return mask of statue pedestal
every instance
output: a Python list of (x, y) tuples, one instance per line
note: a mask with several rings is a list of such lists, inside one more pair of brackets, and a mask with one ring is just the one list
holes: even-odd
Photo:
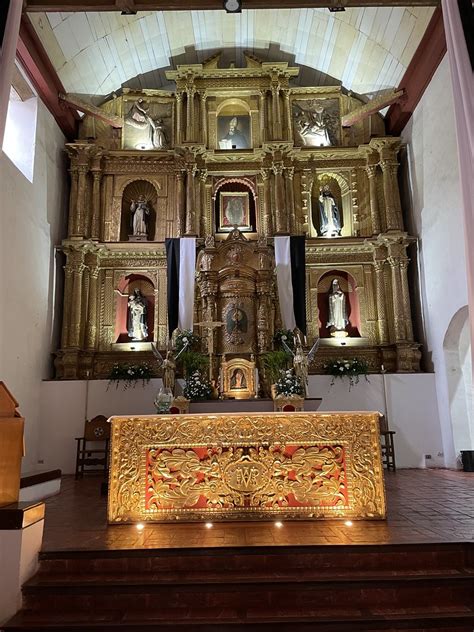
[(147, 242), (148, 240), (148, 236), (146, 235), (130, 235), (129, 234), (128, 239), (130, 242)]

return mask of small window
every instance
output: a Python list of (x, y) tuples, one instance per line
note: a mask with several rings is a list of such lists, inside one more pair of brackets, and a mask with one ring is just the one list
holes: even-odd
[(31, 183), (33, 180), (37, 116), (37, 96), (19, 68), (16, 65), (11, 89), (2, 150)]

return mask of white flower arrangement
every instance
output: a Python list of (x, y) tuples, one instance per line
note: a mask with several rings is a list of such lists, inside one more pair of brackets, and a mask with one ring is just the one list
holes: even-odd
[(281, 372), (281, 376), (275, 384), (275, 388), (277, 395), (283, 395), (287, 396), (292, 395), (296, 395), (301, 396), (303, 393), (303, 389), (300, 378), (294, 374), (294, 369), (289, 369)]
[(187, 378), (185, 387), (183, 393), (186, 398), (192, 401), (210, 399), (212, 391), (211, 385), (208, 379), (202, 375), (199, 371), (195, 371)]
[(366, 361), (358, 358), (348, 359), (341, 359), (341, 358), (329, 362), (324, 365), (325, 373), (332, 375), (331, 385), (335, 383), (335, 378), (342, 378), (347, 377), (349, 381), (349, 391), (355, 384), (359, 384), (360, 376), (363, 375), (367, 382), (368, 365)]
[(114, 382), (117, 389), (120, 382), (123, 382), (124, 389), (134, 386), (141, 379), (143, 387), (148, 382), (149, 382), (153, 374), (151, 366), (147, 363), (140, 364), (136, 365), (132, 364), (125, 364), (115, 363), (109, 376), (109, 385)]

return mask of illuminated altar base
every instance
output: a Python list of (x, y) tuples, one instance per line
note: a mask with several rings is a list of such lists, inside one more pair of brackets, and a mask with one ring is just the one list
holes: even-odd
[(380, 450), (378, 413), (295, 413), (112, 417), (112, 438), (108, 511), (108, 521), (112, 523), (156, 521), (306, 519), (384, 519), (386, 514), (385, 494)]

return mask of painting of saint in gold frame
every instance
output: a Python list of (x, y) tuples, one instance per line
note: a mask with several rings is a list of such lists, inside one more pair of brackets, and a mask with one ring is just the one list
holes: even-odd
[(236, 227), (242, 231), (249, 231), (252, 229), (250, 221), (249, 192), (220, 192), (219, 205), (219, 231), (231, 231)]
[(217, 124), (218, 148), (222, 150), (238, 150), (251, 148), (250, 138), (251, 132), (250, 115), (244, 115), (218, 116)]

